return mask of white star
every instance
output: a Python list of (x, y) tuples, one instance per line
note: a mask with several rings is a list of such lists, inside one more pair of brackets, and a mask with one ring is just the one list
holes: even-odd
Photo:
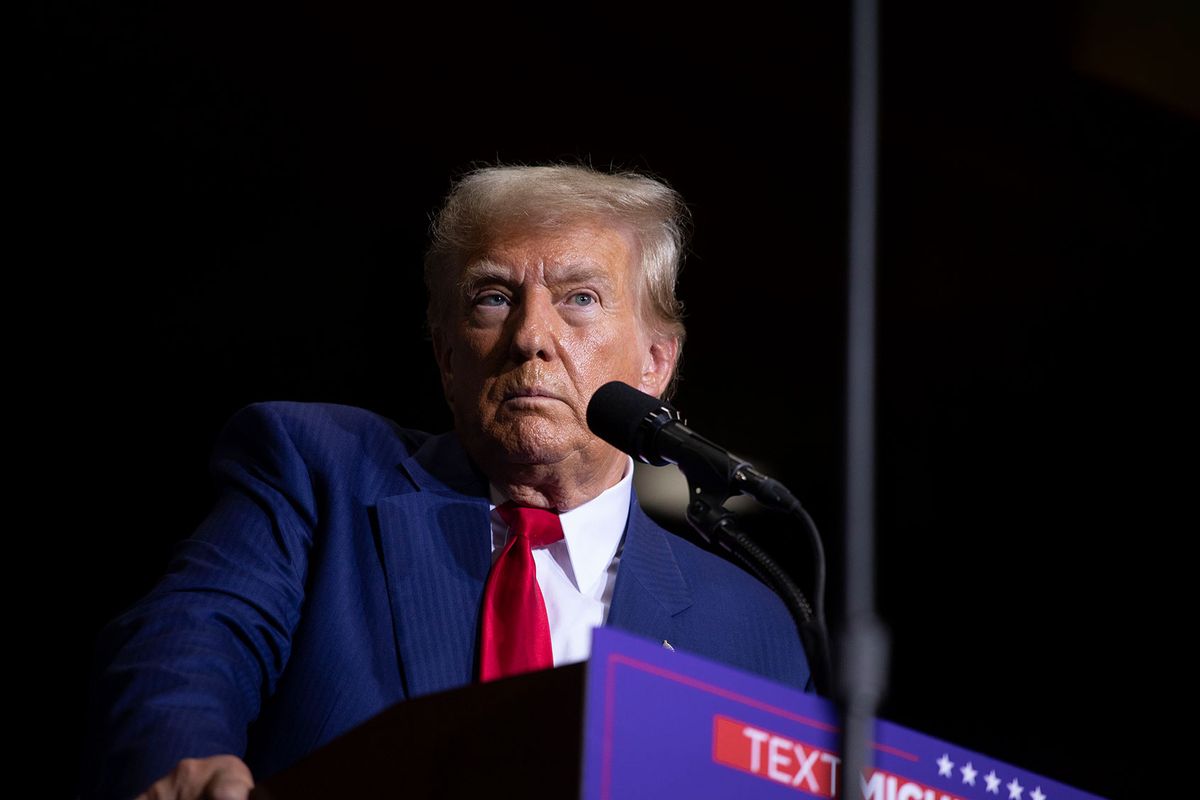
[(959, 769), (962, 774), (962, 782), (975, 787), (975, 781), (978, 771), (974, 769), (972, 763), (970, 761), (963, 767)]
[(939, 776), (944, 776), (951, 777), (953, 772), (954, 764), (949, 758), (948, 754), (944, 754), (937, 760), (938, 768), (938, 772)]
[(1018, 782), (1016, 778), (1005, 785), (1009, 792), (1009, 800), (1021, 800), (1023, 788)]
[(996, 775), (994, 769), (984, 776), (986, 783), (986, 791), (998, 795), (1001, 782), (1000, 778)]
[(1041, 790), (1039, 785), (1033, 791), (1030, 796), (1032, 800), (1046, 800), (1046, 796)]

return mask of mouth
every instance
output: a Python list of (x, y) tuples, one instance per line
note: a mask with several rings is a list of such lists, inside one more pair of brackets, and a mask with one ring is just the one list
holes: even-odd
[(536, 401), (561, 400), (558, 396), (544, 389), (533, 387), (526, 388), (518, 388), (507, 391), (503, 397), (503, 402), (516, 401)]

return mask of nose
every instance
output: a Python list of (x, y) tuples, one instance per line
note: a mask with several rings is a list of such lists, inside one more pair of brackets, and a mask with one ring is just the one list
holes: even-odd
[(512, 357), (519, 363), (534, 359), (549, 360), (553, 359), (554, 347), (555, 325), (558, 318), (550, 298), (546, 292), (535, 289), (525, 293), (517, 307), (516, 312), (510, 318), (514, 327), (512, 332), (511, 343)]

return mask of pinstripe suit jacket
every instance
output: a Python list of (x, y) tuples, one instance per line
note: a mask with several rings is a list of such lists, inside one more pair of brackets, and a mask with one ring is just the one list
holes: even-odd
[[(266, 403), (245, 408), (230, 421), (213, 452), (212, 468), (219, 489), (218, 502), (193, 536), (179, 544), (164, 578), (149, 595), (104, 628), (98, 641), (83, 776), (83, 797), (128, 797), (142, 790), (184, 757), (241, 753), (257, 777), (264, 778), (398, 701), (469, 684), (475, 671), (478, 618), (490, 563), (488, 485), (452, 433), (437, 436), (406, 429), (363, 409), (326, 404)], [(799, 687), (809, 688), (808, 661), (783, 602), (739, 569), (656, 526), (633, 498), (608, 624)]]

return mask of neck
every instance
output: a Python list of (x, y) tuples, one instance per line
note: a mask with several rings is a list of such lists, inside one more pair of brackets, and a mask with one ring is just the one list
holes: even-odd
[(492, 484), (515, 503), (564, 512), (571, 510), (596, 497), (619, 482), (623, 478), (628, 459), (623, 453), (609, 447), (611, 451), (604, 459), (572, 462), (571, 458), (555, 464), (515, 464), (503, 462), (482, 465)]

